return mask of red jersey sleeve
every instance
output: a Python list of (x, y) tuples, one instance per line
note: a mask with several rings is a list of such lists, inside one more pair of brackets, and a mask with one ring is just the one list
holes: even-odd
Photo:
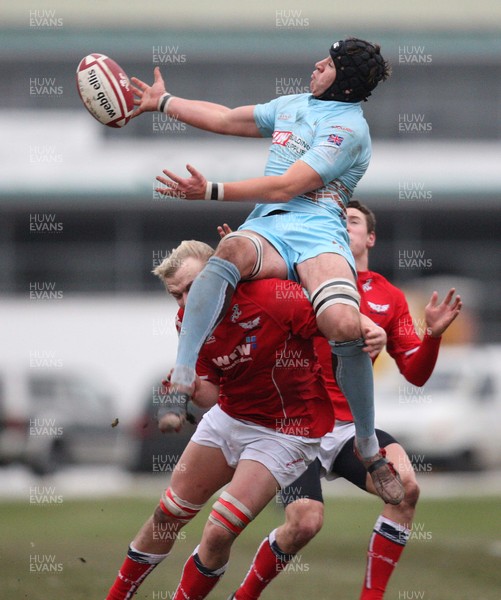
[(387, 330), (387, 351), (395, 361), (402, 375), (412, 384), (418, 386), (424, 385), (431, 375), (434, 369), (438, 356), (441, 338), (433, 338), (426, 333), (422, 341), (418, 336), (411, 316), (405, 296), (401, 290), (394, 288), (396, 299), (395, 313), (391, 325)]

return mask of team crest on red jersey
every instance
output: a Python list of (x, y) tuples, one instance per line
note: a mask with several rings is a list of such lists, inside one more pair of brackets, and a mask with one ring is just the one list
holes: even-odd
[(230, 319), (232, 323), (236, 323), (242, 314), (242, 312), (238, 304), (235, 304), (232, 309), (232, 313)]
[(368, 279), (362, 286), (363, 291), (366, 292), (371, 290), (372, 288), (372, 278), (370, 279)]
[(390, 304), (378, 304), (368, 301), (367, 303), (372, 310), (378, 313), (387, 313), (390, 307)]
[(246, 322), (242, 322), (238, 323), (241, 328), (248, 330), (253, 329), (259, 326), (261, 317), (257, 317), (254, 319)]

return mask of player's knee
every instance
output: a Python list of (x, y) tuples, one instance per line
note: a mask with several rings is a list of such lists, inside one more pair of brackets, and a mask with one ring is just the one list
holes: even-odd
[(362, 334), (359, 311), (351, 306), (343, 304), (336, 304), (330, 307), (317, 317), (318, 327), (328, 339), (338, 342), (344, 342), (359, 339)]
[(403, 482), (405, 493), (403, 501), (397, 506), (393, 506), (392, 510), (397, 512), (401, 521), (407, 523), (412, 523), (414, 516), (416, 507), (419, 497), (420, 490), (417, 482), (413, 479), (408, 479)]
[(286, 526), (288, 530), (288, 535), (291, 545), (299, 549), (305, 545), (316, 536), (321, 529), (323, 524), (323, 505), (321, 502), (304, 499), (299, 499), (287, 507), (286, 512)]
[(360, 302), (360, 295), (354, 282), (345, 278), (338, 278), (325, 281), (311, 293), (311, 300), (320, 330), (328, 339), (341, 342), (353, 340), (360, 337), (361, 331), (359, 310)]
[(323, 523), (323, 515), (319, 514), (312, 514), (304, 518), (299, 525), (295, 537), (295, 543), (301, 547), (305, 545), (318, 534), (322, 527)]
[(238, 268), (242, 277), (246, 277), (251, 272), (256, 259), (251, 242), (243, 239), (243, 236), (234, 236), (236, 237), (223, 238), (219, 244), (214, 255), (219, 258), (230, 262)]
[(236, 536), (227, 530), (215, 523), (210, 521), (206, 525), (203, 535), (204, 544), (208, 552), (212, 555), (218, 555), (225, 552), (232, 544), (236, 538)]
[(338, 342), (344, 342), (359, 339), (362, 335), (359, 312), (349, 306), (343, 305), (338, 305), (337, 312), (332, 319), (332, 326), (335, 334), (329, 339), (333, 339)]
[(413, 509), (416, 507), (419, 497), (420, 493), (420, 489), (418, 483), (413, 479), (404, 482), (404, 488), (405, 492), (404, 501), (409, 507)]
[(220, 258), (228, 261), (233, 262), (233, 259), (241, 253), (244, 242), (242, 242), (240, 238), (223, 238), (219, 243), (216, 250), (214, 255)]

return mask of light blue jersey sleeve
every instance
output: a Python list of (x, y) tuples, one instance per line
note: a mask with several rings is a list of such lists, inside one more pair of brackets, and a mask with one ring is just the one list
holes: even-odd
[(260, 132), (263, 137), (271, 137), (274, 132), (277, 106), (281, 98), (276, 98), (264, 104), (257, 104), (254, 108), (254, 118), (257, 126)]

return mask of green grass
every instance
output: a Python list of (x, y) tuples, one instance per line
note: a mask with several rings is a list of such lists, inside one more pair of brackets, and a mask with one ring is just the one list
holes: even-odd
[[(88, 501), (65, 501), (59, 504), (31, 505), (25, 502), (0, 503), (0, 565), (1, 597), (6, 599), (103, 600), (123, 559), (128, 543), (154, 507), (155, 500), (125, 498)], [(501, 596), (501, 523), (499, 498), (424, 500), (419, 504), (413, 536), (391, 581), (386, 598), (390, 600), (498, 600)], [(349, 499), (327, 500), (325, 526), (314, 541), (300, 553), (290, 572), (282, 573), (270, 586), (262, 598), (285, 600), (296, 598), (310, 600), (357, 599), (363, 576), (367, 541), (381, 505), (374, 498)], [(180, 538), (171, 555), (144, 583), (136, 598), (150, 600), (171, 598), (185, 560), (198, 542), (210, 507), (206, 508)], [(259, 543), (267, 532), (282, 522), (282, 510), (271, 504), (235, 542), (228, 572), (210, 597), (225, 599), (241, 580)], [(38, 571), (29, 564), (38, 557), (46, 566), (51, 556), (57, 572)]]

